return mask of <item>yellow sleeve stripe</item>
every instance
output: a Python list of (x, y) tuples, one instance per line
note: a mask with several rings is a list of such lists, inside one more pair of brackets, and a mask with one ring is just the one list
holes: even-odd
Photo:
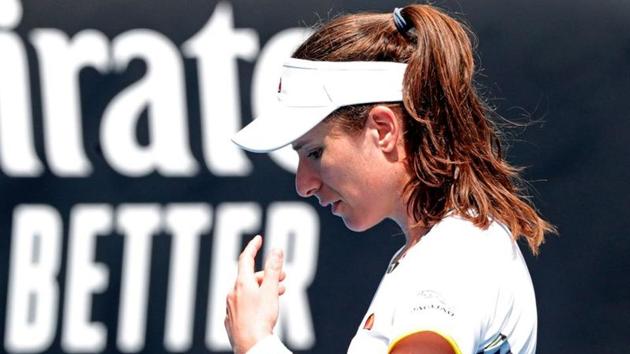
[(438, 331), (432, 330), (418, 330), (410, 332), (405, 334), (398, 337), (390, 343), (387, 353), (389, 354), (398, 343), (405, 338), (416, 333), (427, 332), (431, 332), (437, 334), (446, 340), (451, 346), (456, 354), (462, 354), (462, 352), (457, 344), (452, 337)]

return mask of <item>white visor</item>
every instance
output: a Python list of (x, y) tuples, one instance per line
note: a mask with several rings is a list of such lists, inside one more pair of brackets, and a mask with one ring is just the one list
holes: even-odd
[(338, 108), (351, 105), (381, 102), (395, 102), (402, 101), (403, 79), (407, 64), (392, 62), (367, 62), (351, 61), (341, 62), (313, 61), (291, 58), (284, 63), (277, 94), (278, 103), (269, 111), (264, 112), (232, 137), (232, 141), (244, 149), (253, 152), (269, 152), (288, 145), (306, 133)]

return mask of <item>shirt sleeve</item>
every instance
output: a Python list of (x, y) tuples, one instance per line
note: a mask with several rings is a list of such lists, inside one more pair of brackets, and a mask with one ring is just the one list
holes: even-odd
[(437, 252), (430, 254), (425, 254), (405, 269), (398, 268), (404, 272), (401, 276), (392, 314), (392, 330), (389, 347), (390, 351), (397, 342), (414, 333), (428, 331), (436, 333), (449, 342), (457, 354), (474, 354), (482, 336), (484, 323), (488, 313), (492, 312), (492, 285), (483, 282), (484, 275), (480, 274), (478, 264), (462, 257), (458, 258), (444, 257), (445, 252)]
[(255, 344), (246, 354), (292, 354), (282, 343), (275, 335), (269, 335), (262, 340)]
[(398, 280), (392, 283), (396, 288), (391, 291), (396, 294), (392, 303), (392, 332), (389, 337), (390, 350), (400, 340), (411, 334), (424, 331), (430, 331), (439, 334), (451, 344), (455, 353), (476, 354), (495, 332), (488, 332), (492, 326), (495, 330), (504, 325), (512, 310), (513, 296), (511, 291), (505, 290), (516, 276), (513, 270), (514, 258), (518, 249), (507, 229), (498, 224), (493, 224), (486, 230), (478, 228), (468, 221), (452, 217), (435, 226), (428, 236), (408, 252), (405, 263), (398, 266), (392, 275), (399, 271)]
[(415, 333), (429, 331), (437, 334), (444, 338), (451, 346), (456, 354), (469, 354), (474, 353), (479, 327), (462, 303), (451, 297), (449, 293), (444, 293), (443, 289), (431, 287), (418, 290), (402, 299), (396, 307), (394, 314), (391, 339), (389, 347), (390, 352), (395, 345), (406, 337)]

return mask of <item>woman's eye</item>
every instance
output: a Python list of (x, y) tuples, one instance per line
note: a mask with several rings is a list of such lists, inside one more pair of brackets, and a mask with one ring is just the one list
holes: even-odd
[(310, 159), (314, 160), (318, 160), (321, 157), (323, 149), (322, 148), (318, 148), (308, 153), (307, 157)]

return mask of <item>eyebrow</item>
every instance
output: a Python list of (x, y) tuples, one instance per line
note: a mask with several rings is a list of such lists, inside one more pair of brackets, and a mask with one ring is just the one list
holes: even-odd
[(292, 143), (292, 147), (294, 151), (299, 151), (305, 144), (305, 142), (297, 142), (293, 144)]

